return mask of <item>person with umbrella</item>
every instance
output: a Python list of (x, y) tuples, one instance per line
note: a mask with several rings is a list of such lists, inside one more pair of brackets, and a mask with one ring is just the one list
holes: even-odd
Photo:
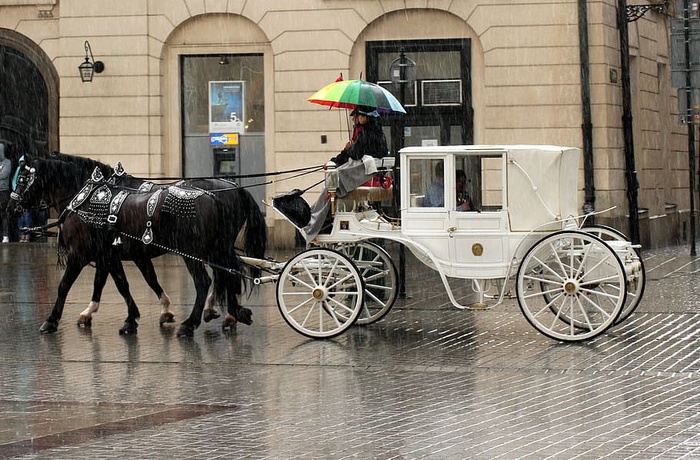
[(338, 167), (344, 164), (350, 159), (360, 160), (366, 155), (377, 158), (382, 158), (388, 154), (388, 149), (385, 135), (381, 126), (378, 121), (379, 114), (377, 110), (371, 107), (360, 106), (352, 111), (350, 115), (353, 119), (353, 132), (351, 138), (346, 144), (343, 150), (337, 156), (330, 158)]
[[(364, 183), (373, 178), (374, 172), (366, 166), (363, 159), (382, 158), (388, 154), (388, 147), (384, 132), (378, 121), (379, 113), (375, 108), (366, 106), (357, 106), (351, 113), (354, 123), (353, 134), (343, 150), (337, 155), (331, 158), (332, 162), (336, 164), (338, 173), (339, 185), (337, 194), (340, 198)], [(330, 198), (324, 186), (318, 199), (311, 208), (311, 220), (302, 230), (307, 244), (311, 242), (323, 229), (330, 210)]]

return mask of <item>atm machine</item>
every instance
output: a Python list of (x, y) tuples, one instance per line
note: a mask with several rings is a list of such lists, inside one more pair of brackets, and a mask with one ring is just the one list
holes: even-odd
[(230, 147), (216, 148), (213, 149), (214, 159), (214, 169), (213, 174), (215, 177), (230, 176), (240, 176), (240, 163), (238, 147)]
[(240, 134), (233, 133), (229, 134), (212, 134), (210, 140), (213, 156), (213, 177), (230, 177), (238, 184), (248, 189), (264, 213), (267, 212), (262, 202), (265, 198), (265, 152), (264, 135), (260, 133), (254, 133)]
[(228, 176), (239, 176), (241, 169), (240, 165), (238, 133), (231, 133), (229, 134), (214, 134), (210, 135), (210, 143), (213, 153), (213, 175), (217, 177)]

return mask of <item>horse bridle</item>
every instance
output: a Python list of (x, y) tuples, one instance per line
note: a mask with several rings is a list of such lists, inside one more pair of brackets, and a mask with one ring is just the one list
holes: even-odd
[(19, 190), (20, 185), (24, 186), (21, 194), (13, 190), (10, 195), (11, 199), (20, 202), (22, 201), (22, 196), (30, 186), (34, 183), (35, 179), (35, 169), (25, 165), (23, 170), (28, 171), (29, 174), (24, 174), (20, 173), (17, 179), (17, 185), (16, 190)]
[[(26, 210), (21, 204), (26, 193), (35, 182), (36, 174), (35, 168), (24, 165), (24, 169), (17, 178), (17, 185), (15, 190), (10, 193), (10, 199), (17, 202), (16, 211), (24, 211)], [(50, 207), (46, 200), (42, 196), (38, 209), (47, 209)], [(29, 173), (24, 174), (24, 170)]]

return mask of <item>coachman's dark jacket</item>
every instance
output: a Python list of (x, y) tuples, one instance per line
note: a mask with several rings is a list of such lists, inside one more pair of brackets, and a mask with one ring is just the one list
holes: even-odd
[(374, 117), (368, 119), (367, 123), (356, 128), (356, 138), (350, 148), (344, 149), (335, 157), (330, 159), (335, 162), (338, 167), (347, 162), (350, 158), (358, 160), (361, 160), (364, 155), (368, 155), (377, 158), (382, 158), (388, 154), (388, 149), (385, 137), (381, 126)]

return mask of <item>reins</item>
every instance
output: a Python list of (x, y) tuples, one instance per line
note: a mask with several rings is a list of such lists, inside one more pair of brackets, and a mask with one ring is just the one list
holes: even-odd
[[(133, 176), (134, 178), (149, 181), (170, 181), (193, 180), (223, 179), (228, 180), (242, 179), (275, 176), (300, 172), (301, 173), (284, 179), (285, 180), (309, 174), (317, 171), (323, 169), (323, 166), (310, 166), (312, 167), (299, 168), (281, 171), (257, 173), (253, 174), (239, 175), (206, 176), (189, 177), (185, 178), (179, 177), (163, 177), (147, 178)], [(277, 181), (270, 181), (268, 183), (279, 182)]]

